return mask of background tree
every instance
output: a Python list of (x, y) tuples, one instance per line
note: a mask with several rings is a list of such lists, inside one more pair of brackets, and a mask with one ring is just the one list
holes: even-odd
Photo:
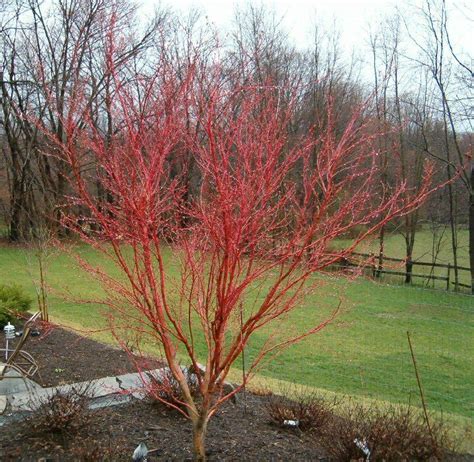
[[(162, 18), (158, 15), (144, 31), (138, 31), (133, 19), (137, 8), (128, 1), (95, 0), (91, 2), (79, 0), (65, 0), (49, 6), (37, 0), (9, 4), (2, 13), (3, 22), (9, 25), (1, 30), (0, 42), (3, 50), (2, 72), (0, 78), (2, 97), (2, 126), (5, 134), (3, 147), (9, 190), (9, 201), (7, 223), (10, 239), (14, 241), (34, 236), (34, 229), (50, 228), (55, 234), (61, 235), (62, 230), (59, 226), (61, 210), (67, 190), (67, 165), (58, 157), (50, 156), (41, 132), (45, 129), (55, 132), (58, 140), (64, 141), (64, 129), (62, 121), (69, 108), (73, 90), (79, 87), (87, 93), (90, 105), (94, 108), (96, 121), (107, 130), (111, 130), (112, 124), (107, 118), (107, 106), (111, 97), (110, 79), (103, 44), (106, 34), (105, 27), (113, 14), (116, 27), (127, 33), (127, 40), (121, 54), (116, 55), (115, 68), (125, 72), (127, 62), (147, 49)], [(36, 124), (31, 123), (32, 118), (36, 119)]]
[[(415, 61), (424, 69), (428, 71), (433, 84), (433, 93), (438, 114), (434, 118), (442, 122), (443, 139), (441, 151), (437, 150), (438, 144), (430, 144), (429, 139), (425, 137), (425, 150), (444, 165), (446, 169), (446, 177), (450, 180), (459, 173), (459, 177), (455, 182), (449, 181), (446, 187), (448, 192), (449, 218), (454, 266), (455, 286), (457, 291), (459, 284), (458, 263), (458, 244), (457, 231), (460, 220), (465, 215), (469, 224), (469, 250), (471, 274), (471, 290), (474, 291), (474, 208), (472, 148), (472, 139), (470, 139), (472, 131), (472, 82), (473, 70), (469, 65), (469, 57), (463, 55), (454, 50), (450, 36), (447, 5), (445, 0), (426, 0), (420, 11), (420, 25), (425, 35), (420, 39), (410, 34), (411, 39), (420, 52)], [(461, 204), (466, 204), (467, 214), (460, 212)], [(464, 138), (462, 134), (463, 130), (467, 132)]]

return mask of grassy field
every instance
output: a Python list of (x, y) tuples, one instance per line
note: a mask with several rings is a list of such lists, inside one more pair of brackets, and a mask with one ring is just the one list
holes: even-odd
[[(431, 261), (433, 251), (432, 234), (430, 229), (422, 229), (416, 233), (414, 252), (414, 260)], [(461, 266), (469, 267), (469, 250), (468, 243), (469, 235), (467, 229), (459, 229), (457, 233), (458, 243), (458, 264)], [(404, 237), (398, 233), (387, 236), (385, 247), (387, 255), (398, 257), (403, 257), (405, 248)], [(446, 229), (442, 236), (440, 250), (438, 256), (438, 263), (453, 263), (451, 245), (451, 233), (449, 229)]]
[[(348, 281), (343, 278), (325, 276), (320, 278), (321, 286), (317, 293), (308, 298), (303, 306), (276, 327), (281, 332), (293, 328), (300, 330), (325, 318), (342, 296), (344, 311), (334, 323), (318, 334), (287, 350), (259, 371), (260, 377), (301, 384), (346, 395), (392, 402), (419, 404), (416, 381), (407, 341), (407, 330), (411, 335), (426, 396), (430, 409), (454, 415), (464, 423), (473, 417), (473, 401), (474, 369), (472, 359), (474, 355), (474, 298), (464, 295), (414, 287), (391, 286), (361, 278), (355, 281)], [(102, 295), (100, 288), (77, 268), (71, 257), (58, 253), (51, 261), (48, 281), (52, 288), (50, 296), (50, 308), (54, 321), (76, 327), (95, 328), (104, 325), (99, 305), (81, 304), (73, 300), (70, 294), (86, 298)], [(37, 272), (30, 252), (22, 248), (0, 247), (0, 283), (20, 283), (33, 298), (35, 292), (32, 280)], [(247, 351), (248, 359), (265, 339), (266, 333), (262, 332), (254, 338)], [(90, 260), (99, 263), (101, 258), (89, 248), (78, 247), (79, 251)], [(99, 338), (110, 342), (110, 337), (102, 333)]]
[[(434, 258), (433, 237), (431, 230), (425, 228), (418, 231), (416, 235), (413, 257), (413, 261), (432, 262)], [(404, 237), (399, 233), (395, 233), (385, 237), (385, 255), (389, 257), (400, 258), (406, 258)], [(458, 229), (458, 266), (469, 268), (469, 235), (467, 229)], [(448, 228), (441, 234), (440, 250), (436, 257), (436, 262), (442, 264), (453, 264), (451, 245), (451, 233)], [(440, 281), (428, 280), (421, 278), (414, 278), (413, 283), (418, 286), (426, 286), (446, 289), (446, 281)], [(365, 242), (360, 245), (358, 251), (366, 253), (373, 252), (377, 254), (379, 250), (379, 243), (376, 239), (369, 242)], [(393, 283), (403, 283), (404, 279), (402, 276), (383, 275), (382, 277), (385, 281)], [(459, 271), (459, 282), (466, 284), (470, 284), (470, 271)], [(413, 271), (416, 274), (429, 274), (432, 268), (428, 267), (415, 265)], [(400, 263), (386, 262), (387, 269), (391, 269), (397, 271), (404, 271), (404, 266)], [(435, 276), (447, 277), (447, 269), (443, 268), (435, 268), (433, 274)], [(338, 245), (346, 245), (349, 241), (339, 240)], [(451, 269), (451, 281), (454, 281), (454, 273)]]

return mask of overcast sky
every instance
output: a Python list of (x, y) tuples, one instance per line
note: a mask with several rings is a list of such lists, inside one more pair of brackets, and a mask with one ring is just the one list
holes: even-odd
[[(405, 17), (409, 18), (413, 16), (417, 6), (422, 4), (424, 0), (269, 0), (253, 4), (262, 4), (275, 10), (278, 16), (283, 17), (283, 25), (294, 41), (297, 46), (303, 47), (310, 43), (312, 27), (316, 20), (329, 28), (334, 21), (341, 36), (341, 45), (348, 53), (355, 47), (359, 52), (368, 41), (369, 25), (376, 26), (383, 18), (393, 13), (397, 7), (403, 11)], [(472, 1), (458, 0), (447, 0), (449, 14), (450, 32), (457, 48), (470, 55), (474, 56), (474, 13)], [(168, 5), (185, 13), (194, 8), (198, 8), (207, 14), (209, 20), (213, 23), (224, 33), (231, 22), (235, 7), (243, 7), (250, 2), (246, 0), (163, 0), (161, 4)], [(143, 1), (146, 5), (151, 5), (151, 1)], [(160, 0), (153, 0), (157, 4)]]
[[(297, 45), (304, 46), (310, 41), (312, 27), (316, 19), (325, 23), (329, 26), (335, 19), (342, 34), (344, 42), (349, 45), (353, 39), (357, 40), (361, 38), (361, 32), (366, 28), (369, 17), (375, 18), (384, 11), (389, 11), (394, 5), (393, 0), (361, 0), (357, 1), (339, 0), (275, 0), (257, 3), (274, 9), (278, 16), (283, 17), (283, 23), (286, 30), (291, 36)], [(194, 7), (199, 7), (206, 12), (210, 20), (223, 30), (228, 26), (232, 19), (235, 7), (246, 6), (248, 1), (228, 0), (176, 0), (169, 4), (184, 11)]]

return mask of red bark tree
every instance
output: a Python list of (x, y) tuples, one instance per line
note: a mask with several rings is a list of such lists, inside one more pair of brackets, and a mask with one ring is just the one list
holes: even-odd
[[(94, 124), (75, 123), (80, 101), (75, 102), (65, 122), (67, 141), (58, 147), (70, 166), (74, 196), (70, 203), (79, 210), (87, 210), (87, 215), (68, 214), (64, 223), (116, 264), (120, 275), (82, 262), (104, 285), (115, 331), (123, 343), (133, 337), (138, 343), (143, 340), (160, 346), (167, 363), (182, 392), (182, 407), (172, 404), (192, 421), (195, 459), (205, 460), (205, 438), (208, 421), (221, 404), (240, 391), (264, 359), (326, 326), (336, 314), (302, 332), (283, 338), (270, 336), (248, 365), (242, 384), (230, 392), (223, 385), (230, 369), (255, 333), (299, 307), (302, 299), (317, 286), (313, 275), (346, 256), (357, 244), (394, 217), (407, 213), (419, 206), (429, 193), (431, 169), (426, 169), (422, 186), (413, 194), (407, 194), (404, 182), (389, 190), (380, 187), (375, 137), (361, 107), (353, 113), (341, 134), (330, 105), (319, 121), (324, 130), (318, 130), (319, 123), (302, 136), (290, 132), (290, 121), (296, 110), (296, 101), (271, 84), (230, 88), (214, 71), (206, 83), (195, 81), (192, 65), (186, 78), (177, 79), (166, 65), (161, 66), (155, 79), (141, 82), (140, 96), (116, 79), (114, 119), (122, 121), (111, 141), (106, 141)], [(110, 201), (98, 204), (82, 167), (93, 159)], [(191, 155), (200, 172), (199, 194), (183, 201), (186, 185), (184, 159)], [(184, 354), (197, 372), (200, 360), (206, 366), (202, 374), (197, 374), (199, 397), (193, 396), (185, 373), (179, 364)], [(352, 235), (358, 230), (348, 248), (334, 251), (331, 245), (337, 237)], [(93, 220), (94, 226), (85, 230), (85, 220)], [(165, 261), (170, 248), (174, 260)], [(189, 130), (189, 123), (196, 124), (196, 130)]]

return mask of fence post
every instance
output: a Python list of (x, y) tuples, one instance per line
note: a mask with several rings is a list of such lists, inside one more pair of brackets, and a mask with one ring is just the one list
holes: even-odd
[(450, 289), (450, 279), (451, 265), (452, 264), (448, 263), (447, 276), (447, 286), (446, 290), (449, 291)]
[(375, 256), (373, 252), (370, 252), (370, 257), (372, 273), (372, 277), (375, 278), (376, 274), (375, 267)]

